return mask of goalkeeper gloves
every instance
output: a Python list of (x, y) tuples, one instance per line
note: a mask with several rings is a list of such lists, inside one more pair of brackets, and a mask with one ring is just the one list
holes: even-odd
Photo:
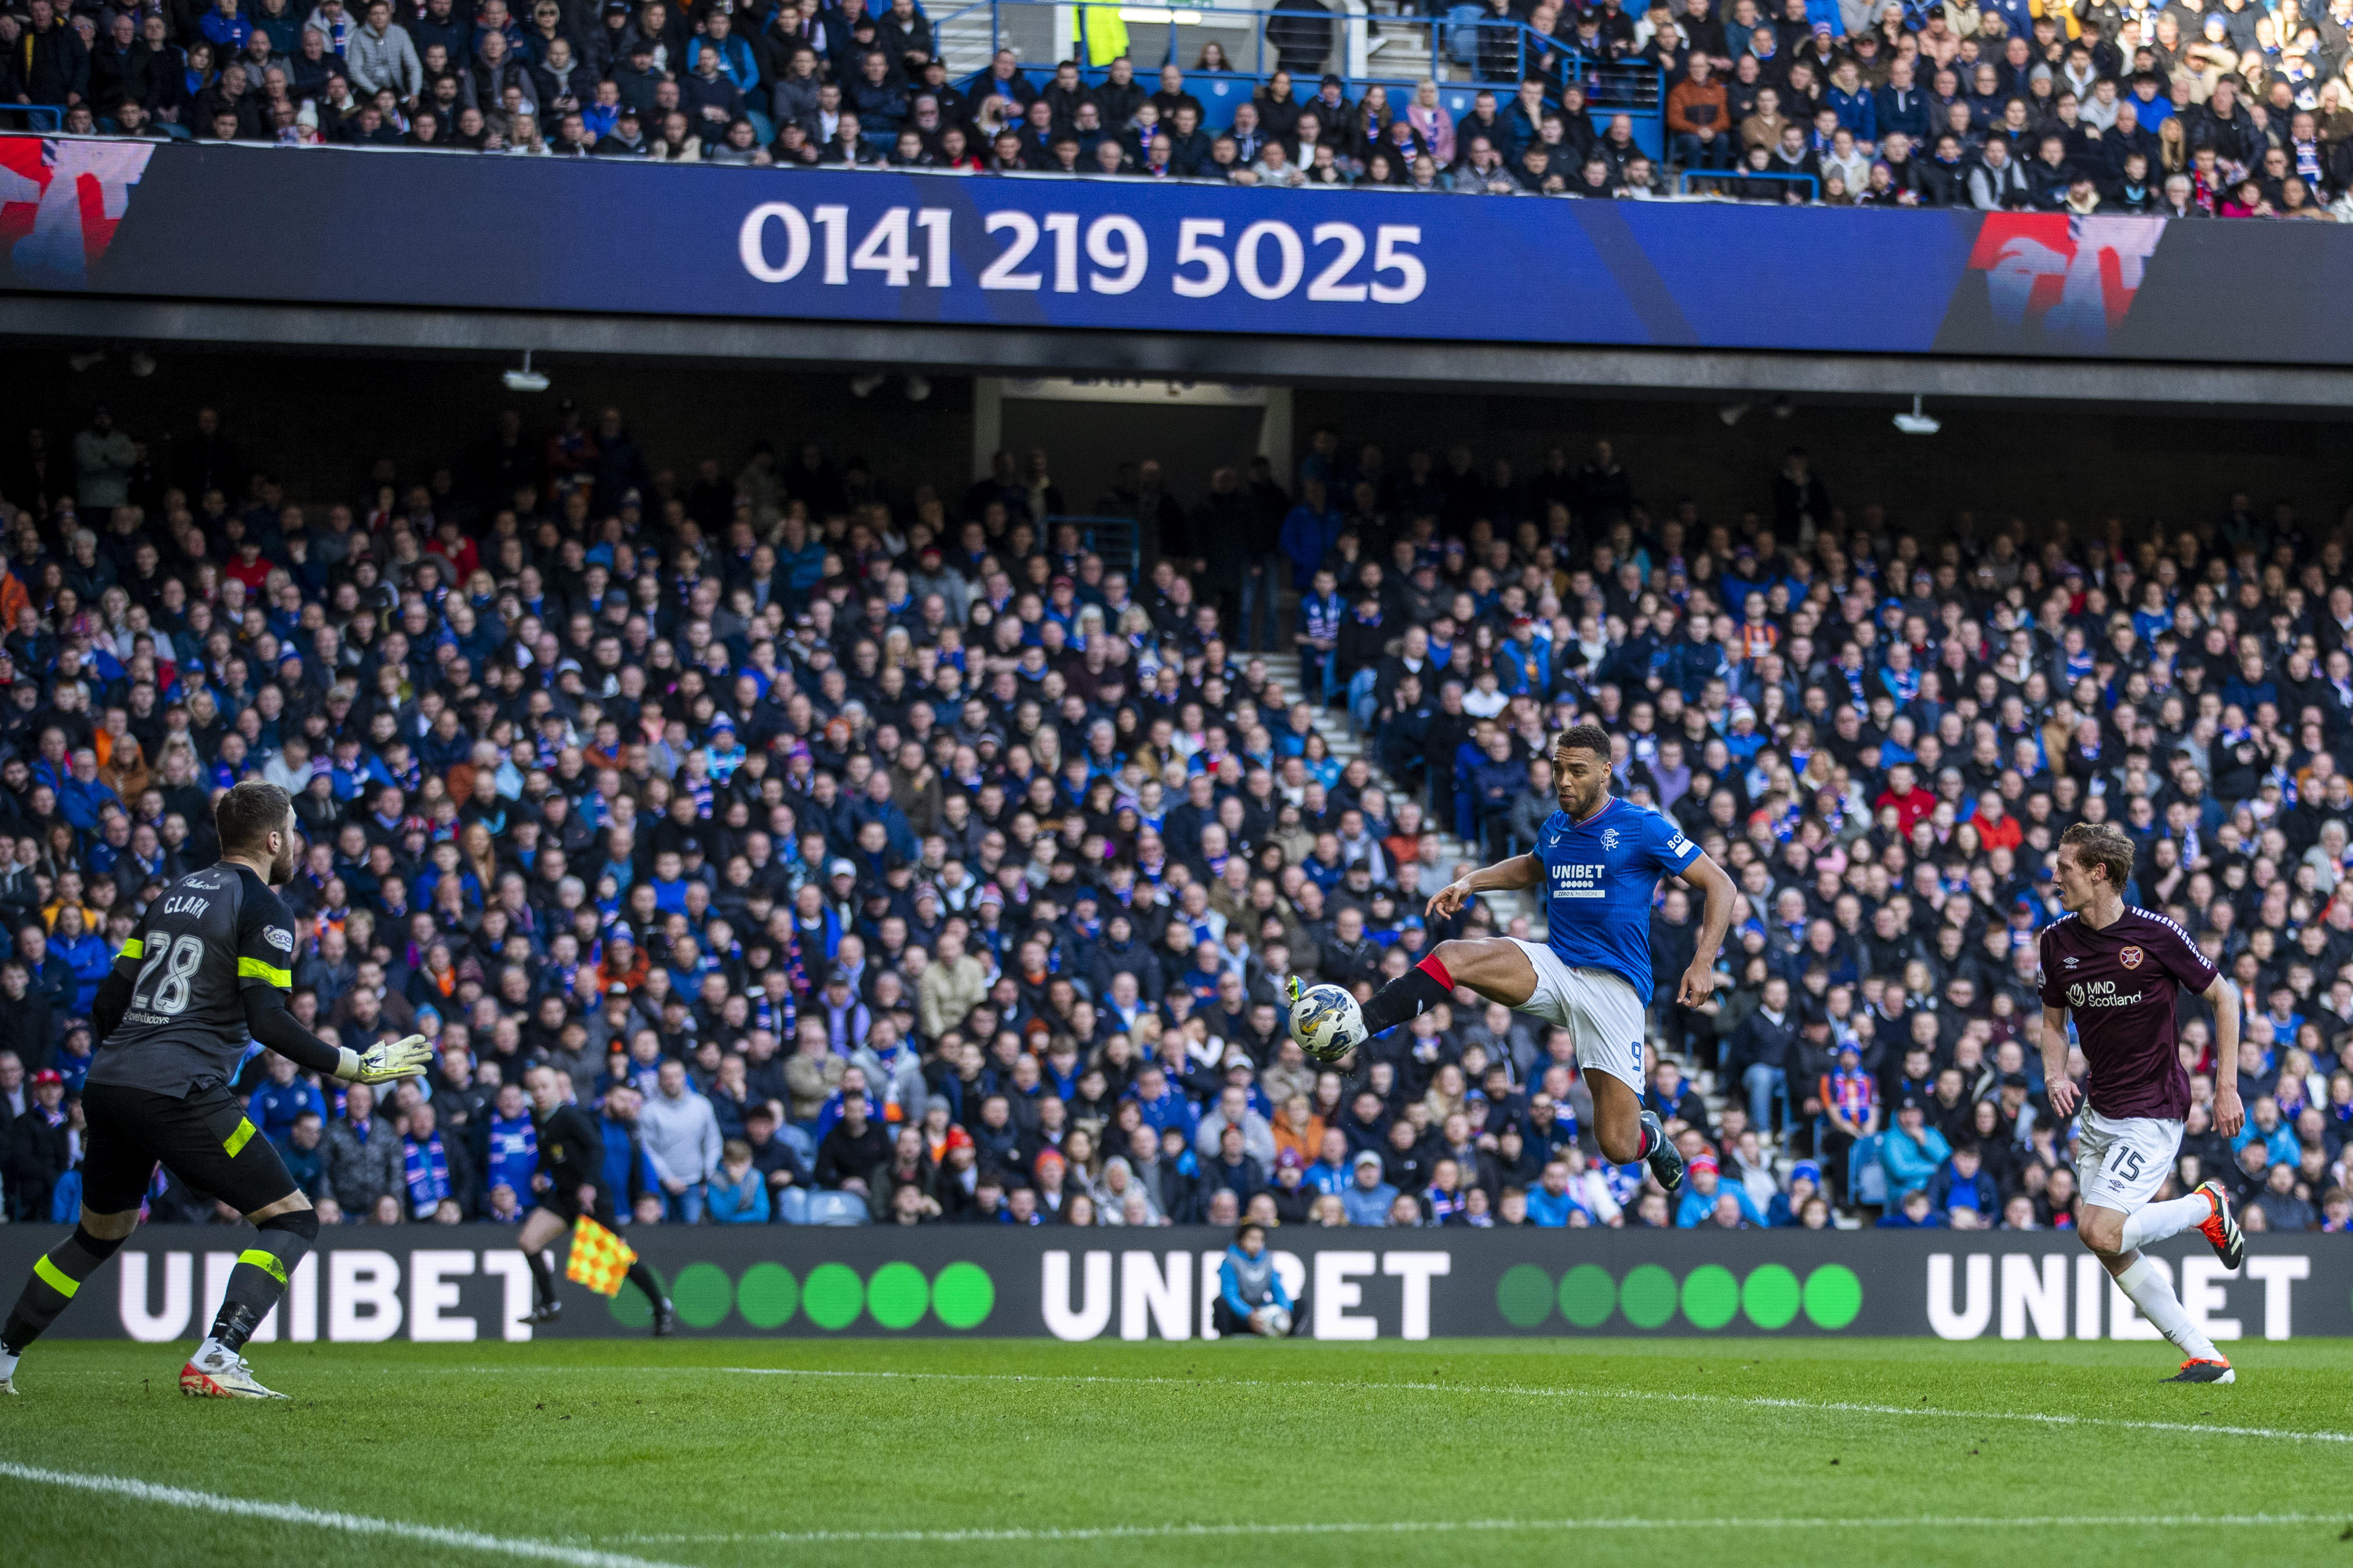
[(344, 1081), (374, 1085), (422, 1075), (430, 1063), (433, 1049), (424, 1036), (413, 1036), (395, 1041), (378, 1043), (363, 1053), (343, 1047), (341, 1050), (341, 1062), (334, 1076)]

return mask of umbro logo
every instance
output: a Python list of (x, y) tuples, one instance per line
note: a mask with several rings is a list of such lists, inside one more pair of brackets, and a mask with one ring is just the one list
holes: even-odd
[(2063, 961), (2063, 966), (2067, 969), (2075, 969), (2078, 965), (2079, 961), (2074, 957), (2065, 957)]

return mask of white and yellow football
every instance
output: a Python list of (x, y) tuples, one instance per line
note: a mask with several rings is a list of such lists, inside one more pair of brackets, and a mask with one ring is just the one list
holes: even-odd
[(1366, 1037), (1361, 1008), (1353, 994), (1338, 984), (1322, 984), (1303, 988), (1295, 978), (1291, 983), (1290, 1036), (1312, 1059), (1328, 1064), (1345, 1059)]

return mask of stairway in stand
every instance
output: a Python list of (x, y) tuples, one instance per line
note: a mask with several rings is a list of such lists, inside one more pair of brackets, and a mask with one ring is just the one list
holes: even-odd
[[(1409, 792), (1388, 776), (1355, 731), (1345, 714), (1338, 710), (1319, 710), (1316, 722), (1332, 755), (1343, 764), (1362, 754), (1393, 805), (1411, 796)], [(1430, 892), (1458, 876), (1462, 868), (1486, 863), (1478, 850), (1445, 830), (1430, 834), (1435, 848), (1425, 853), (1423, 886)], [(1300, 659), (1294, 652), (1246, 655), (1264, 661), (1272, 679), (1289, 698), (1297, 698), (1302, 691)], [(1528, 902), (1519, 891), (1482, 894), (1500, 931), (1507, 930), (1514, 918), (1530, 912)]]

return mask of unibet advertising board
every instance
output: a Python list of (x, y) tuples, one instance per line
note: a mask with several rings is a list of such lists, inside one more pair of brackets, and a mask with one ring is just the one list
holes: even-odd
[[(2055, 1234), (1282, 1229), (1271, 1243), (1303, 1334), (1339, 1342), (1465, 1336), (1919, 1334), (1947, 1339), (2154, 1340), (2159, 1337), (2070, 1235)], [(1210, 1311), (1227, 1236), (1215, 1230), (981, 1226), (833, 1227), (641, 1227), (628, 1237), (670, 1288), (686, 1334), (719, 1337), (976, 1336), (1138, 1340), (1215, 1338)], [(532, 1338), (530, 1273), (505, 1226), (350, 1226), (323, 1235), (255, 1339), (330, 1342), (520, 1341)], [(2196, 1238), (2153, 1249), (2190, 1314), (2218, 1341), (2353, 1335), (2353, 1237), (2312, 1235), (2251, 1237), (2242, 1268), (2227, 1271)], [(216, 1308), (246, 1233), (227, 1226), (144, 1226), (57, 1322), (55, 1335), (168, 1342), (200, 1335)], [(609, 1301), (566, 1281), (563, 1321), (537, 1333), (569, 1338), (632, 1336), (649, 1326), (648, 1305), (632, 1286)], [(0, 1230), (0, 1278), (16, 1281), (64, 1229), (21, 1225)]]

